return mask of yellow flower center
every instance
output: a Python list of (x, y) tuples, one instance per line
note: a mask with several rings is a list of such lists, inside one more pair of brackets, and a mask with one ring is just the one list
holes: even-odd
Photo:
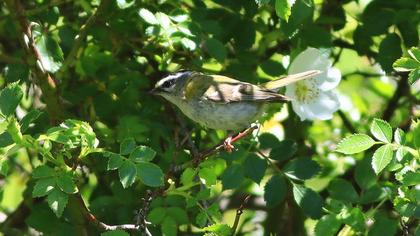
[(300, 81), (295, 84), (295, 92), (296, 100), (302, 103), (308, 103), (316, 99), (319, 95), (319, 90), (316, 86), (315, 82), (313, 81)]

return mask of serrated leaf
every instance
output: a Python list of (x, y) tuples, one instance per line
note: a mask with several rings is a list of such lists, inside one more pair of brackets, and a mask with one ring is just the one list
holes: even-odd
[(420, 49), (416, 47), (413, 47), (408, 50), (408, 54), (414, 59), (419, 62), (420, 62)]
[(404, 145), (405, 143), (405, 132), (399, 128), (397, 128), (394, 133), (394, 139), (396, 143), (400, 145)]
[(342, 216), (344, 223), (350, 226), (351, 226), (351, 228), (357, 232), (364, 232), (366, 226), (365, 225), (365, 221), (366, 221), (362, 211), (358, 208), (352, 208), (351, 211), (344, 215), (342, 215)]
[(124, 0), (117, 0), (116, 3), (117, 1), (117, 6), (121, 9), (125, 9), (130, 7), (136, 2), (133, 0), (128, 0), (130, 1)]
[(309, 179), (318, 173), (321, 169), (318, 163), (313, 160), (309, 158), (298, 158), (288, 162), (284, 169), (284, 172), (286, 176), (292, 179), (297, 180), (305, 180)]
[(188, 185), (194, 182), (193, 181), (193, 180), (196, 174), (196, 172), (195, 170), (191, 168), (186, 168), (188, 169), (185, 169), (181, 176), (181, 183), (184, 185)]
[(273, 159), (279, 161), (283, 161), (287, 160), (293, 156), (297, 151), (297, 143), (292, 140), (284, 140), (277, 144), (270, 152), (270, 156), (269, 154), (270, 159)]
[(37, 180), (35, 184), (32, 192), (32, 196), (35, 197), (41, 197), (46, 195), (55, 189), (56, 183), (56, 182), (55, 178), (44, 178)]
[(34, 121), (43, 113), (36, 109), (35, 109), (25, 115), (25, 116), (20, 122), (21, 128), (21, 132), (25, 132), (28, 128), (30, 124)]
[(160, 167), (152, 163), (144, 162), (137, 164), (137, 172), (140, 179), (144, 184), (148, 186), (155, 187), (163, 186), (164, 176), (162, 171)]
[(15, 111), (21, 100), (23, 96), (23, 92), (21, 88), (17, 82), (13, 83), (11, 83), (4, 88), (0, 92), (0, 113), (7, 117), (8, 116), (12, 115)]
[(387, 144), (378, 148), (375, 152), (373, 156), (372, 163), (372, 167), (374, 171), (377, 175), (391, 162), (393, 155), (392, 146), (391, 144)]
[(223, 44), (223, 43), (216, 39), (212, 38), (208, 38), (205, 43), (205, 46), (210, 56), (214, 58), (221, 63), (223, 63), (227, 55), (227, 52), (225, 47)]
[(396, 155), (395, 155), (398, 162), (401, 162), (405, 157), (409, 155), (409, 153), (405, 147), (403, 146), (402, 146), (398, 148), (396, 152)]
[(208, 219), (208, 217), (205, 211), (201, 211), (196, 215), (195, 222), (200, 228), (205, 226)]
[(120, 154), (123, 155), (127, 155), (129, 154), (135, 149), (136, 145), (135, 140), (132, 138), (127, 138), (123, 140), (123, 141), (120, 145)]
[(375, 118), (372, 123), (370, 129), (370, 130), (374, 137), (381, 141), (388, 143), (391, 143), (392, 141), (392, 128), (389, 123), (383, 120)]
[(39, 166), (33, 170), (32, 175), (33, 178), (44, 178), (51, 177), (55, 175), (55, 173), (54, 169), (50, 167), (45, 165), (40, 165), (42, 166)]
[(264, 188), (264, 199), (266, 202), (268, 207), (272, 207), (280, 203), (285, 198), (287, 191), (287, 185), (285, 180), (283, 176), (281, 175), (275, 175), (271, 177), (271, 178), (267, 183)]
[(145, 146), (142, 145), (137, 147), (130, 153), (129, 159), (135, 162), (147, 162), (153, 160), (156, 154), (156, 153), (152, 148)]
[(64, 60), (63, 53), (60, 47), (60, 46), (54, 38), (48, 35), (43, 35), (40, 31), (38, 37), (35, 37), (35, 43), (36, 47), (38, 50), (39, 54), (42, 64), (43, 68), (47, 71), (53, 73), (57, 72), (60, 68)]
[(77, 187), (69, 173), (65, 173), (56, 178), (56, 182), (58, 187), (65, 193), (69, 194), (73, 194), (77, 192), (78, 191)]
[(409, 74), (408, 82), (412, 85), (417, 82), (420, 78), (420, 69), (416, 69), (412, 71)]
[(263, 177), (267, 168), (267, 164), (266, 160), (263, 159), (254, 154), (248, 155), (244, 163), (244, 167), (245, 175), (252, 180), (258, 184), (259, 184)]
[(420, 174), (419, 172), (415, 172), (409, 171), (403, 175), (402, 183), (406, 186), (410, 186), (419, 185), (420, 183)]
[(401, 57), (402, 53), (401, 44), (401, 40), (398, 34), (394, 33), (390, 33), (386, 35), (386, 36), (381, 42), (379, 46), (379, 52), (377, 55), (376, 59), (379, 63), (384, 71), (387, 72), (391, 72), (393, 68), (392, 67), (393, 63), (399, 58)]
[(179, 207), (168, 207), (166, 210), (166, 214), (170, 216), (175, 220), (178, 225), (188, 224), (189, 220), (187, 213), (185, 210)]
[(176, 222), (172, 217), (168, 216), (166, 216), (163, 221), (161, 225), (161, 230), (163, 235), (168, 236), (176, 236), (177, 234), (178, 228)]
[(193, 40), (192, 40), (188, 38), (184, 37), (181, 39), (181, 43), (184, 48), (190, 51), (194, 51), (195, 50), (197, 45), (196, 44)]
[(11, 136), (8, 132), (3, 132), (5, 133), (0, 134), (0, 148), (6, 147), (10, 145), (14, 144), (14, 142)]
[(149, 213), (147, 219), (152, 223), (156, 225), (160, 224), (162, 222), (166, 215), (166, 208), (160, 207), (155, 207), (157, 208), (153, 208)]
[(323, 201), (320, 195), (316, 192), (311, 189), (304, 187), (306, 186), (298, 185), (293, 185), (293, 192), (294, 198), (296, 202), (300, 207), (306, 215), (313, 219), (317, 219), (321, 217), (322, 213)]
[(217, 177), (213, 170), (209, 168), (205, 167), (207, 168), (201, 168), (199, 171), (199, 175), (200, 179), (205, 185), (209, 187), (215, 184), (216, 184)]
[(124, 157), (118, 154), (114, 153), (109, 153), (109, 157), (107, 165), (107, 170), (114, 170), (120, 168), (124, 161)]
[(7, 175), (9, 171), (9, 163), (7, 158), (4, 158), (0, 159), (0, 175), (7, 176)]
[(420, 68), (420, 62), (417, 61), (413, 59), (405, 57), (404, 57), (397, 60), (393, 63), (393, 68), (397, 71), (403, 72), (410, 71), (415, 69)]
[(375, 142), (370, 136), (363, 134), (355, 134), (343, 139), (337, 146), (336, 152), (340, 152), (346, 154), (353, 154), (361, 152), (366, 150), (373, 146)]
[(338, 200), (342, 200), (348, 202), (355, 203), (358, 201), (359, 197), (358, 193), (356, 191), (351, 183), (346, 180), (338, 178), (336, 178), (331, 181), (328, 187), (328, 191), (330, 195), (330, 197)]
[(339, 230), (342, 223), (340, 221), (336, 216), (337, 215), (324, 215), (317, 223), (314, 230), (315, 234), (315, 236), (332, 236), (336, 235), (337, 231)]
[(48, 194), (47, 200), (48, 204), (53, 211), (55, 213), (57, 217), (61, 217), (62, 214), (67, 204), (68, 200), (68, 195), (64, 193), (58, 189), (54, 189), (53, 191)]
[(221, 177), (223, 188), (224, 189), (230, 189), (237, 188), (241, 184), (244, 179), (243, 167), (241, 165), (237, 164), (232, 164), (225, 170)]
[(139, 10), (139, 16), (146, 22), (153, 25), (158, 25), (159, 23), (154, 14), (148, 10), (143, 8)]
[(169, 16), (162, 12), (157, 12), (155, 15), (157, 20), (159, 24), (163, 29), (167, 30), (170, 28), (171, 22), (171, 18), (170, 20)]
[(369, 188), (377, 184), (377, 177), (374, 172), (371, 166), (371, 162), (372, 158), (370, 157), (366, 157), (356, 163), (354, 178), (359, 186), (364, 190)]
[(121, 166), (118, 169), (120, 181), (123, 187), (123, 188), (127, 188), (131, 186), (135, 181), (135, 179), (137, 175), (137, 170), (136, 165), (132, 162), (128, 160), (125, 160)]
[(295, 1), (283, 0), (275, 0), (275, 10), (278, 17), (279, 15), (279, 17), (287, 22), (291, 13), (291, 8), (294, 2)]
[(208, 226), (202, 229), (205, 230), (203, 231), (215, 233), (215, 235), (224, 236), (228, 236), (232, 234), (232, 230), (228, 225), (224, 224), (215, 224)]

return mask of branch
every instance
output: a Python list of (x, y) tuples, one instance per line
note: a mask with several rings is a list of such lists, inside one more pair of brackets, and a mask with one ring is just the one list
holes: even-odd
[(400, 73), (400, 80), (398, 81), (396, 90), (393, 96), (389, 101), (387, 106), (382, 116), (382, 119), (388, 121), (392, 118), (392, 116), (397, 108), (398, 108), (398, 102), (402, 96), (404, 96), (408, 91), (409, 93), (408, 78), (408, 73)]
[(47, 70), (43, 67), (39, 51), (36, 47), (33, 37), (30, 22), (26, 19), (24, 11), (21, 4), (20, 0), (6, 0), (6, 4), (12, 14), (19, 24), (18, 25), (19, 30), (22, 36), (19, 38), (21, 45), (28, 56), (27, 60), (35, 79), (35, 83), (40, 87), (47, 106), (47, 110), (50, 116), (52, 123), (58, 123), (58, 121), (62, 119), (63, 115), (63, 111), (61, 103), (59, 98), (58, 91), (56, 83)]
[[(358, 51), (354, 44), (352, 44), (344, 40), (340, 39), (335, 39), (333, 42), (334, 46), (342, 48), (350, 49), (356, 51), (356, 52)], [(377, 54), (377, 53), (371, 50), (369, 50), (364, 53), (369, 57), (374, 58), (376, 58)]]
[(357, 131), (350, 121), (347, 117), (342, 110), (338, 110), (337, 112), (340, 117), (342, 120), (344, 125), (347, 129), (349, 131), (352, 133), (357, 133)]
[[(215, 146), (205, 151), (199, 153), (198, 156), (193, 159), (193, 163), (196, 165), (197, 165), (203, 160), (207, 157), (208, 157), (218, 152), (222, 149), (225, 148), (225, 145), (223, 141), (222, 143)], [(255, 125), (254, 125), (237, 134), (236, 136), (231, 139), (231, 143), (233, 143), (237, 141), (251, 133), (256, 129), (259, 127)]]
[(244, 206), (249, 201), (250, 197), (250, 195), (248, 195), (243, 201), (241, 205), (239, 207), (236, 212), (236, 214), (233, 226), (232, 227), (232, 234), (230, 235), (234, 236), (236, 232), (237, 227), (238, 227), (240, 216), (242, 215)]
[(80, 27), (79, 33), (75, 38), (75, 40), (73, 46), (68, 55), (65, 59), (59, 71), (58, 72), (58, 77), (61, 78), (63, 74), (67, 71), (68, 68), (73, 66), (76, 61), (77, 55), (78, 52), (82, 45), (82, 43), (85, 39), (87, 35), (87, 33), (90, 27), (95, 24), (101, 14), (103, 14), (110, 2), (110, 0), (102, 0), (95, 13), (92, 14), (88, 19), (84, 25)]

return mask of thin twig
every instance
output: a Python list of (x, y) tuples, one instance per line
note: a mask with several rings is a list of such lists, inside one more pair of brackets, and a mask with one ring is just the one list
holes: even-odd
[(241, 205), (239, 207), (236, 212), (236, 214), (233, 226), (232, 227), (232, 234), (230, 235), (234, 236), (236, 232), (237, 226), (238, 228), (240, 218), (243, 212), (243, 209), (245, 205), (246, 205), (249, 200), (251, 196), (249, 194), (243, 201)]
[(65, 59), (57, 75), (60, 79), (65, 72), (66, 72), (69, 67), (73, 66), (76, 61), (75, 59), (77, 58), (77, 54), (82, 45), (83, 41), (84, 41), (91, 26), (95, 24), (101, 14), (103, 14), (110, 2), (110, 0), (102, 0), (95, 13), (94, 13), (90, 16), (86, 22), (80, 29), (78, 34), (75, 38), (75, 40), (73, 46), (70, 51), (68, 55)]
[(347, 117), (342, 110), (338, 110), (337, 112), (340, 117), (342, 120), (344, 125), (347, 129), (349, 131), (352, 133), (357, 133), (357, 131), (350, 121)]
[(409, 92), (408, 79), (408, 73), (401, 73), (400, 75), (400, 79), (397, 84), (397, 87), (393, 96), (389, 101), (387, 106), (384, 111), (382, 117), (383, 120), (389, 121), (392, 117), (396, 109), (399, 107), (398, 104), (399, 101), (402, 96), (406, 95), (407, 92)]
[[(348, 42), (344, 40), (340, 39), (335, 39), (333, 42), (334, 46), (342, 48), (352, 49), (350, 50), (358, 51), (355, 45)], [(377, 53), (371, 50), (368, 50), (364, 53), (368, 56), (372, 58), (375, 58), (377, 55)]]

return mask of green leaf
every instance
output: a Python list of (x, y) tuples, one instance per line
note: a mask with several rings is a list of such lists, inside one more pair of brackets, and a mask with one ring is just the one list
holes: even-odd
[(156, 153), (152, 148), (145, 146), (141, 146), (143, 145), (136, 147), (131, 153), (129, 157), (129, 159), (135, 162), (147, 162), (153, 160), (156, 154)]
[(224, 189), (231, 189), (238, 188), (244, 179), (244, 173), (243, 168), (241, 165), (237, 164), (233, 164), (227, 168), (224, 172), (221, 177), (223, 188)]
[(129, 236), (131, 235), (123, 230), (112, 230), (114, 231), (109, 231), (101, 233), (101, 236)]
[(408, 50), (408, 54), (414, 59), (419, 62), (420, 62), (420, 49), (416, 47), (413, 47)]
[(245, 159), (244, 166), (245, 175), (258, 184), (259, 184), (263, 177), (267, 168), (267, 164), (266, 160), (263, 159), (254, 154), (251, 154)]
[(188, 38), (184, 37), (181, 39), (181, 43), (184, 48), (190, 51), (194, 51), (195, 50), (197, 46), (195, 42), (192, 40)]
[(23, 92), (21, 88), (17, 82), (13, 83), (9, 83), (5, 88), (0, 91), (0, 113), (6, 117), (12, 115), (15, 111), (21, 100), (23, 96)]
[(210, 56), (214, 58), (221, 63), (223, 63), (227, 55), (227, 52), (224, 45), (218, 40), (214, 38), (208, 38), (205, 42), (205, 46)]
[(356, 163), (355, 172), (354, 177), (358, 185), (363, 189), (367, 189), (377, 184), (377, 177), (374, 172), (371, 165), (372, 159), (371, 157), (366, 157)]
[(207, 168), (201, 168), (199, 171), (199, 175), (200, 179), (205, 185), (209, 187), (215, 184), (216, 184), (217, 177), (213, 170), (209, 168), (205, 167)]
[(383, 120), (375, 118), (372, 123), (370, 129), (371, 132), (375, 138), (386, 143), (391, 143), (392, 141), (392, 129), (389, 123)]
[(136, 2), (133, 0), (117, 0), (117, 6), (121, 9), (125, 9), (130, 7)]
[(394, 62), (393, 64), (393, 68), (397, 71), (406, 72), (404, 71), (409, 71), (420, 68), (420, 62), (410, 58), (402, 57)]
[(391, 161), (393, 156), (392, 145), (390, 144), (385, 144), (387, 145), (383, 145), (376, 150), (373, 156), (372, 163), (372, 167), (376, 174), (378, 175)]
[(34, 171), (32, 173), (32, 177), (36, 179), (37, 178), (44, 178), (51, 177), (55, 175), (55, 173), (54, 169), (46, 165), (41, 165), (34, 169)]
[(168, 207), (166, 210), (166, 214), (170, 216), (175, 220), (178, 225), (188, 224), (189, 223), (189, 219), (186, 211), (183, 209), (179, 207)]
[(35, 198), (36, 197), (42, 197), (48, 194), (53, 190), (55, 189), (56, 183), (56, 179), (54, 178), (44, 178), (37, 180), (35, 184), (32, 192), (32, 196)]
[(330, 195), (330, 197), (339, 200), (347, 201), (348, 202), (355, 203), (359, 200), (359, 196), (355, 189), (354, 188), (351, 183), (346, 180), (338, 178), (336, 178), (331, 181), (328, 187), (328, 191)]
[(128, 139), (124, 139), (122, 143), (120, 145), (120, 154), (123, 155), (127, 155), (129, 154), (135, 149), (136, 145), (135, 140), (132, 138), (126, 138)]
[(61, 217), (62, 214), (67, 204), (68, 200), (68, 195), (56, 188), (53, 191), (48, 194), (47, 200), (48, 204), (53, 211), (56, 215), (57, 217)]
[(7, 130), (10, 135), (12, 139), (15, 143), (20, 144), (23, 142), (23, 136), (20, 130), (20, 126), (16, 119), (14, 118), (10, 120), (7, 127)]
[(120, 168), (124, 161), (124, 157), (118, 154), (114, 153), (109, 153), (109, 157), (107, 165), (107, 170), (114, 170)]
[(408, 82), (412, 85), (420, 79), (420, 69), (416, 69), (412, 71), (409, 74)]
[(159, 23), (154, 14), (148, 10), (143, 8), (139, 10), (139, 16), (146, 22), (152, 25), (158, 25)]
[(162, 207), (156, 207), (151, 210), (147, 218), (151, 223), (156, 225), (161, 224), (166, 215), (166, 209)]
[(7, 176), (7, 175), (9, 171), (9, 162), (7, 158), (4, 158), (0, 159), (0, 175)]
[(42, 65), (45, 70), (49, 72), (53, 73), (57, 72), (60, 68), (64, 60), (63, 55), (63, 53), (59, 45), (55, 39), (49, 35), (45, 35), (41, 32), (39, 32), (39, 34), (35, 39), (35, 45), (38, 50)]
[(399, 162), (403, 161), (403, 159), (409, 155), (409, 153), (407, 149), (405, 148), (407, 147), (402, 146), (398, 148), (395, 154), (396, 160)]
[(379, 52), (377, 58), (377, 60), (385, 72), (391, 72), (393, 68), (392, 67), (393, 62), (400, 58), (402, 54), (401, 44), (401, 40), (399, 36), (395, 33), (390, 33), (383, 39), (379, 46)]
[(171, 23), (171, 19), (166, 14), (161, 12), (157, 12), (155, 15), (158, 22), (161, 27), (166, 30), (169, 30)]
[(365, 221), (366, 223), (365, 217), (363, 214), (362, 210), (358, 208), (352, 208), (350, 212), (346, 212), (346, 214), (342, 215), (343, 220), (345, 224), (349, 225), (354, 231), (359, 232), (364, 232), (365, 228)]
[(8, 132), (3, 132), (5, 133), (0, 134), (0, 148), (6, 147), (10, 145), (14, 144), (14, 142), (11, 136)]
[(20, 121), (21, 128), (21, 132), (25, 132), (29, 127), (30, 124), (34, 121), (43, 113), (36, 109), (35, 109), (26, 114), (24, 118)]
[(214, 235), (223, 236), (228, 236), (232, 234), (232, 230), (229, 226), (225, 224), (222, 224), (218, 223), (220, 224), (215, 224), (208, 226), (202, 229), (207, 232), (212, 232), (216, 234)]
[(279, 161), (283, 161), (287, 160), (293, 156), (297, 151), (297, 143), (292, 140), (283, 140), (272, 149), (269, 156), (272, 159)]
[(342, 223), (340, 221), (335, 215), (324, 215), (317, 223), (315, 227), (315, 236), (335, 236), (338, 230), (339, 230)]
[(410, 186), (419, 185), (420, 183), (420, 174), (419, 172), (415, 172), (409, 171), (403, 175), (402, 183), (406, 186)]
[(320, 195), (316, 192), (302, 185), (293, 185), (293, 192), (294, 198), (297, 204), (298, 204), (305, 214), (311, 218), (316, 219), (320, 218), (322, 214), (323, 201)]
[(56, 179), (57, 186), (65, 193), (69, 194), (73, 194), (77, 192), (78, 191), (77, 187), (69, 173), (66, 173), (61, 175), (57, 178)]
[(343, 139), (337, 146), (336, 152), (340, 152), (346, 154), (353, 154), (361, 152), (368, 149), (373, 146), (375, 142), (370, 136), (363, 134), (353, 134), (348, 137)]
[(389, 218), (385, 215), (380, 213), (375, 216), (375, 217), (373, 226), (371, 227), (369, 231), (368, 236), (391, 236), (396, 235), (398, 228), (398, 220)]
[(166, 216), (163, 221), (161, 225), (162, 234), (166, 236), (176, 236), (177, 234), (178, 228), (176, 222), (172, 217)]
[(264, 199), (266, 202), (268, 207), (273, 207), (283, 201), (286, 195), (287, 191), (287, 185), (285, 180), (283, 176), (278, 174), (277, 175), (273, 175), (269, 181), (267, 183), (264, 188)]
[(164, 176), (162, 171), (160, 167), (152, 163), (144, 162), (137, 164), (138, 175), (141, 181), (146, 185), (152, 187), (156, 187), (163, 186), (164, 182)]
[(279, 17), (287, 22), (291, 13), (291, 8), (294, 2), (295, 1), (283, 0), (275, 0), (275, 10), (278, 17), (279, 15)]
[(406, 140), (405, 139), (405, 132), (399, 128), (397, 128), (394, 133), (394, 139), (396, 143), (400, 145), (404, 145)]
[(181, 176), (181, 183), (184, 185), (188, 185), (193, 183), (194, 178), (196, 174), (196, 171), (193, 169), (189, 167), (186, 169), (185, 169)]
[(135, 181), (136, 176), (137, 174), (137, 170), (136, 165), (132, 162), (128, 160), (125, 160), (121, 166), (118, 169), (120, 181), (123, 187), (123, 188), (127, 188), (131, 186)]
[(290, 178), (296, 180), (305, 180), (309, 179), (315, 175), (320, 171), (320, 167), (318, 163), (313, 160), (309, 158), (298, 158), (293, 160), (292, 160), (286, 165), (284, 169), (284, 173)]

